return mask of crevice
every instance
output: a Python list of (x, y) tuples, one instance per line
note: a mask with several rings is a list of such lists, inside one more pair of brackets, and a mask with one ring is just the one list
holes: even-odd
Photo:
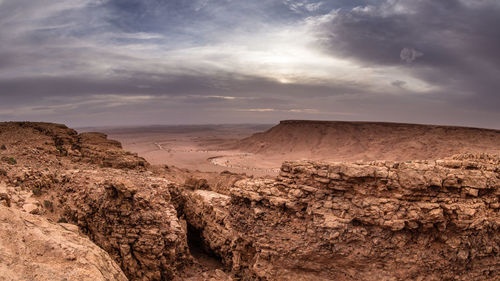
[(203, 236), (203, 230), (199, 229), (187, 222), (187, 240), (190, 252), (193, 257), (199, 264), (208, 269), (220, 269), (224, 268), (223, 262), (221, 257), (215, 252), (210, 248), (209, 244), (205, 240)]

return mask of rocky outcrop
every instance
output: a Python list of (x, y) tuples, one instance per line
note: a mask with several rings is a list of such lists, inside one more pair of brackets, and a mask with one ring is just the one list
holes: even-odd
[[(177, 213), (170, 201), (169, 190), (173, 184), (162, 178), (158, 178), (141, 171), (110, 169), (96, 170), (91, 167), (80, 167), (81, 169), (60, 170), (58, 173), (27, 170), (16, 171), (11, 169), (9, 173), (16, 176), (8, 182), (18, 186), (5, 187), (0, 181), (0, 201), (5, 205), (9, 204), (29, 213), (51, 217), (55, 220), (72, 222), (101, 247), (116, 261), (131, 280), (170, 280), (178, 276), (185, 266), (188, 266), (191, 262), (186, 240), (186, 227), (177, 217)], [(28, 190), (34, 187), (38, 189)]]
[(80, 172), (67, 177), (66, 183), (62, 185), (58, 197), (64, 200), (65, 219), (73, 221), (99, 245), (118, 261), (129, 278), (133, 280), (168, 280), (174, 278), (178, 270), (190, 260), (187, 248), (185, 227), (178, 220), (176, 211), (170, 203), (170, 195), (168, 191), (168, 182), (162, 179), (150, 177), (146, 178), (140, 175), (118, 174), (98, 177), (91, 184), (85, 182), (89, 174)]
[(48, 158), (55, 161), (62, 157), (74, 163), (85, 162), (85, 163), (96, 164), (102, 167), (109, 167), (121, 169), (141, 169), (149, 164), (143, 159), (132, 153), (122, 150), (119, 142), (107, 139), (107, 135), (100, 133), (85, 133), (79, 134), (74, 130), (66, 127), (65, 125), (39, 122), (7, 122), (5, 123), (0, 123), (0, 144), (6, 147), (4, 152), (8, 154), (10, 150), (16, 150), (19, 157), (19, 149), (24, 146), (30, 150), (23, 151), (21, 155), (25, 158), (39, 157)]
[(226, 264), (231, 264), (232, 256), (232, 252), (231, 245), (233, 238), (232, 228), (227, 219), (228, 217), (227, 209), (230, 201), (230, 197), (213, 191), (205, 190), (192, 190), (181, 188), (177, 188), (172, 194), (174, 197), (174, 201), (181, 217), (186, 219), (193, 231), (199, 233), (204, 245), (202, 250), (212, 252), (220, 258)]
[(121, 144), (117, 141), (108, 139), (106, 134), (92, 132), (94, 133), (83, 133), (78, 135), (77, 142), (79, 146), (79, 151), (84, 159), (95, 164), (99, 164), (104, 167), (109, 167), (121, 169), (133, 169), (147, 166), (149, 164), (142, 158), (137, 156), (137, 154), (132, 153), (122, 150)]
[[(393, 162), (385, 161), (346, 163), (304, 161), (284, 162), (277, 179), (251, 178), (240, 175), (221, 174), (216, 178), (199, 179), (188, 173), (179, 177), (181, 184), (166, 180), (165, 169), (154, 168), (139, 164), (142, 159), (120, 149), (120, 145), (98, 133), (80, 134), (64, 126), (41, 123), (0, 123), (0, 221), (9, 245), (0, 243), (6, 254), (0, 253), (0, 270), (7, 272), (4, 278), (18, 280), (54, 280), (44, 273), (63, 274), (69, 257), (73, 264), (70, 279), (81, 279), (78, 274), (92, 264), (97, 271), (89, 271), (88, 275), (111, 280), (123, 278), (108, 258), (112, 258), (130, 280), (231, 280), (230, 274), (238, 280), (495, 280), (500, 273), (500, 160), (498, 156), (465, 154), (442, 160)], [(60, 236), (61, 227), (87, 235), (96, 245), (80, 241), (66, 247), (36, 238), (35, 256), (25, 252), (24, 243), (37, 235)], [(16, 264), (14, 252), (19, 252), (37, 264), (42, 273), (35, 277), (31, 263)], [(192, 258), (200, 248), (216, 260)], [(110, 256), (103, 256), (94, 251), (99, 245)], [(56, 264), (51, 264), (52, 251), (57, 251)], [(15, 232), (8, 232), (9, 224), (15, 224)], [(74, 223), (57, 225), (54, 221)], [(92, 261), (85, 265), (83, 258)]]
[(133, 280), (171, 280), (180, 276), (186, 266), (192, 263), (187, 245), (185, 225), (177, 219), (177, 213), (170, 201), (169, 191), (171, 183), (164, 179), (153, 176), (146, 164), (140, 165), (141, 158), (121, 150), (119, 143), (105, 139), (105, 135), (95, 133), (79, 134), (61, 124), (24, 123), (0, 123), (0, 144), (4, 144), (6, 148), (0, 151), (0, 156), (14, 159), (13, 163), (0, 162), (0, 203), (29, 213), (43, 216), (53, 221), (70, 222), (75, 224), (93, 241), (107, 252), (120, 265), (127, 277)]
[(432, 161), (333, 163), (323, 163), (307, 161), (285, 162), (277, 179), (245, 179), (236, 183), (228, 196), (211, 191), (183, 189), (174, 193), (174, 201), (188, 223), (198, 230), (207, 247), (221, 258), (227, 269), (240, 278), (265, 280), (495, 280), (500, 272), (500, 239), (498, 235), (500, 228), (500, 161), (498, 157), (483, 155), (460, 155), (451, 159)]
[(231, 191), (231, 203), (228, 209), (232, 231), (237, 237), (253, 247), (255, 254), (249, 258), (251, 265), (248, 270), (256, 277), (271, 280), (292, 280), (299, 276), (303, 280), (444, 280), (495, 280), (500, 273), (500, 203), (500, 161), (498, 157), (466, 155), (451, 159), (434, 161), (345, 163), (287, 162), (282, 165), (280, 176), (275, 180), (246, 180), (238, 182)]
[(0, 280), (32, 280), (36, 281), (49, 280), (85, 280), (92, 281), (97, 280), (108, 281), (113, 280), (126, 281), (127, 279), (119, 267), (107, 253), (93, 243), (86, 237), (80, 234), (77, 226), (69, 224), (55, 224), (39, 216), (29, 214), (13, 207), (10, 208), (0, 205)]

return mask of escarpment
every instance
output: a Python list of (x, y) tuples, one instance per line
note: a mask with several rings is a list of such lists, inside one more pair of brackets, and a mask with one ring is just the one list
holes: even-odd
[[(88, 272), (98, 280), (246, 280), (498, 280), (500, 270), (500, 157), (486, 154), (462, 154), (440, 160), (347, 162), (291, 161), (284, 162), (277, 178), (252, 178), (242, 175), (211, 174), (207, 179), (190, 178), (191, 173), (178, 178), (188, 178), (183, 183), (167, 180), (164, 168), (151, 166), (140, 157), (122, 150), (120, 144), (99, 133), (80, 134), (62, 125), (21, 122), (23, 123), (0, 123), (0, 220), (2, 237), (12, 235), (13, 247), (0, 243), (10, 253), (21, 252), (41, 267), (40, 280), (47, 280), (50, 273), (71, 267), (81, 266), (82, 271), (72, 271), (77, 279)], [(23, 280), (33, 275), (33, 269), (29, 263), (16, 263), (16, 270), (9, 269), (7, 280)], [(27, 252), (23, 244), (32, 241), (21, 238), (22, 232), (30, 233), (40, 251), (32, 254)], [(16, 258), (14, 254), (0, 255), (0, 269), (6, 269)], [(51, 233), (69, 243), (58, 244), (49, 238)], [(50, 262), (54, 255), (62, 259), (57, 265)], [(10, 225), (14, 231), (9, 231), (4, 225)]]
[(5, 185), (5, 192), (0, 192), (0, 199), (6, 206), (33, 214), (45, 216), (53, 222), (68, 222), (74, 224), (96, 244), (107, 252), (121, 268), (130, 280), (171, 280), (179, 277), (184, 267), (193, 263), (187, 247), (185, 226), (178, 220), (176, 211), (170, 201), (169, 185), (173, 184), (164, 179), (153, 176), (151, 171), (147, 171), (147, 163), (135, 155), (121, 150), (118, 142), (107, 140), (105, 134), (78, 134), (62, 125), (22, 122), (24, 123), (0, 123), (0, 142), (7, 148), (1, 151), (2, 159), (10, 159), (0, 163), (0, 186)]
[(284, 120), (274, 127), (264, 132), (255, 134), (240, 141), (236, 147), (241, 150), (271, 157), (281, 155), (281, 159), (290, 160), (295, 159), (348, 161), (367, 160), (385, 160), (402, 161), (420, 159), (440, 159), (463, 153), (485, 153), (500, 154), (500, 130), (495, 130), (463, 127), (395, 123), (373, 122), (314, 121), (310, 120)]
[(500, 220), (499, 211), (500, 181), (499, 158), (486, 155), (460, 155), (450, 159), (432, 161), (336, 163), (322, 163), (306, 161), (284, 163), (277, 179), (248, 179), (237, 182), (231, 190), (230, 198), (205, 191), (189, 191), (185, 208), (187, 220), (199, 225), (214, 251), (220, 251), (225, 263), (237, 275), (266, 280), (495, 280), (500, 273)]
[[(75, 222), (97, 244), (105, 250), (120, 263), (127, 276), (133, 280), (168, 280), (174, 278), (177, 272), (184, 265), (190, 261), (186, 241), (186, 230), (178, 219), (177, 214), (170, 201), (170, 196), (168, 190), (168, 182), (162, 179), (147, 177), (132, 173), (122, 174), (118, 172), (95, 179), (89, 184), (86, 179), (93, 175), (86, 172), (79, 172), (65, 177), (65, 183), (61, 186), (57, 197), (64, 199), (64, 217), (69, 221)], [(78, 191), (73, 188), (79, 186)]]
[(475, 279), (494, 280), (500, 271), (498, 230), (500, 226), (498, 198), (500, 189), (499, 159), (495, 158), (470, 156), (450, 160), (401, 163), (377, 162), (354, 164), (333, 164), (306, 162), (284, 163), (279, 177), (274, 182), (250, 181), (241, 182), (232, 191), (235, 203), (229, 211), (239, 223), (234, 225), (237, 231), (244, 233), (260, 251), (256, 258), (258, 262), (254, 270), (259, 276), (285, 276), (294, 271), (318, 272), (321, 277), (360, 280), (425, 278), (438, 280), (444, 278), (470, 280)]

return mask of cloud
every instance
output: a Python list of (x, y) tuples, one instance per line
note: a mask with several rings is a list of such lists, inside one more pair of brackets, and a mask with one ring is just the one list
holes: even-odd
[(414, 61), (419, 57), (423, 56), (424, 54), (412, 48), (403, 48), (400, 53), (400, 59), (408, 63), (412, 63)]
[(278, 110), (271, 108), (250, 108), (248, 109), (237, 109), (237, 111), (241, 111), (256, 112), (274, 112)]
[(111, 124), (123, 122), (183, 122), (182, 115), (190, 114), (184, 122), (247, 122), (253, 120), (272, 122), (290, 117), (319, 118), (341, 118), (434, 123), (427, 116), (437, 116), (434, 122), (488, 126), (498, 123), (500, 102), (496, 89), (500, 88), (499, 30), (490, 27), (499, 25), (500, 5), (494, 0), (475, 1), (455, 0), (438, 1), (382, 0), (371, 1), (357, 0), (323, 1), (303, 0), (270, 0), (254, 1), (232, 0), (167, 1), (163, 0), (2, 0), (0, 5), (0, 115), (2, 119), (40, 119), (79, 124), (101, 123), (105, 118)]
[(294, 115), (299, 114), (305, 116), (325, 116), (329, 115), (334, 116), (352, 116), (353, 114), (348, 112), (330, 111), (323, 111), (313, 108), (287, 108), (283, 109), (273, 108), (238, 108), (233, 111), (244, 112), (249, 112), (272, 113), (285, 113)]
[[(500, 106), (500, 97), (495, 90), (500, 86), (500, 81), (494, 77), (500, 75), (500, 57), (496, 54), (500, 46), (500, 30), (489, 27), (500, 25), (500, 6), (498, 1), (471, 1), (457, 0), (435, 1), (386, 0), (370, 5), (361, 5), (352, 9), (342, 9), (332, 11), (326, 21), (318, 18), (317, 30), (323, 50), (334, 57), (348, 58), (370, 68), (385, 68), (394, 69), (412, 79), (428, 85), (433, 88), (428, 93), (438, 99), (446, 100), (458, 107), (466, 107), (498, 113)], [(412, 85), (409, 80), (397, 78), (407, 82), (407, 87)]]
[(289, 9), (297, 13), (308, 13), (315, 12), (320, 10), (324, 3), (322, 2), (299, 1), (289, 0), (285, 0), (283, 3), (289, 7)]
[(407, 84), (405, 81), (396, 80), (396, 81), (391, 82), (391, 85), (395, 87), (402, 88)]

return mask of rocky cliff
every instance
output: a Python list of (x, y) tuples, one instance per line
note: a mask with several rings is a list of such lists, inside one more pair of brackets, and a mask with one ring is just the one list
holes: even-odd
[[(48, 280), (51, 273), (58, 278), (77, 279), (86, 274), (97, 280), (251, 280), (498, 280), (500, 270), (500, 157), (486, 154), (463, 154), (441, 160), (413, 161), (329, 162), (305, 161), (284, 162), (277, 178), (250, 178), (243, 175), (220, 175), (221, 182), (187, 177), (186, 182), (167, 181), (164, 167), (151, 167), (138, 156), (121, 150), (119, 143), (107, 139), (105, 135), (96, 133), (79, 134), (61, 124), (23, 123), (0, 123), (0, 205), (0, 248), (0, 269), (5, 273), (0, 280)], [(21, 253), (26, 262), (21, 262), (14, 253)], [(62, 274), (65, 268), (72, 268), (69, 275)], [(29, 253), (27, 246), (37, 250)]]
[(266, 280), (496, 280), (500, 273), (500, 239), (498, 235), (500, 227), (500, 158), (486, 155), (461, 155), (450, 159), (433, 161), (336, 163), (300, 162), (287, 162), (282, 165), (280, 176), (276, 180), (250, 179), (239, 181), (231, 190), (230, 197), (206, 191), (186, 191), (186, 220), (196, 225), (210, 246), (237, 275)]
[(171, 183), (164, 179), (153, 176), (151, 171), (147, 170), (148, 165), (142, 158), (122, 150), (118, 142), (107, 139), (104, 134), (94, 133), (79, 134), (63, 125), (40, 123), (23, 123), (0, 123), (0, 184), (8, 187), (6, 192), (0, 193), (0, 200), (12, 208), (48, 218), (52, 222), (68, 222), (74, 224), (95, 243), (109, 254), (131, 280), (169, 280), (180, 277), (184, 267), (192, 263), (186, 240), (186, 230), (171, 203), (168, 189)]

